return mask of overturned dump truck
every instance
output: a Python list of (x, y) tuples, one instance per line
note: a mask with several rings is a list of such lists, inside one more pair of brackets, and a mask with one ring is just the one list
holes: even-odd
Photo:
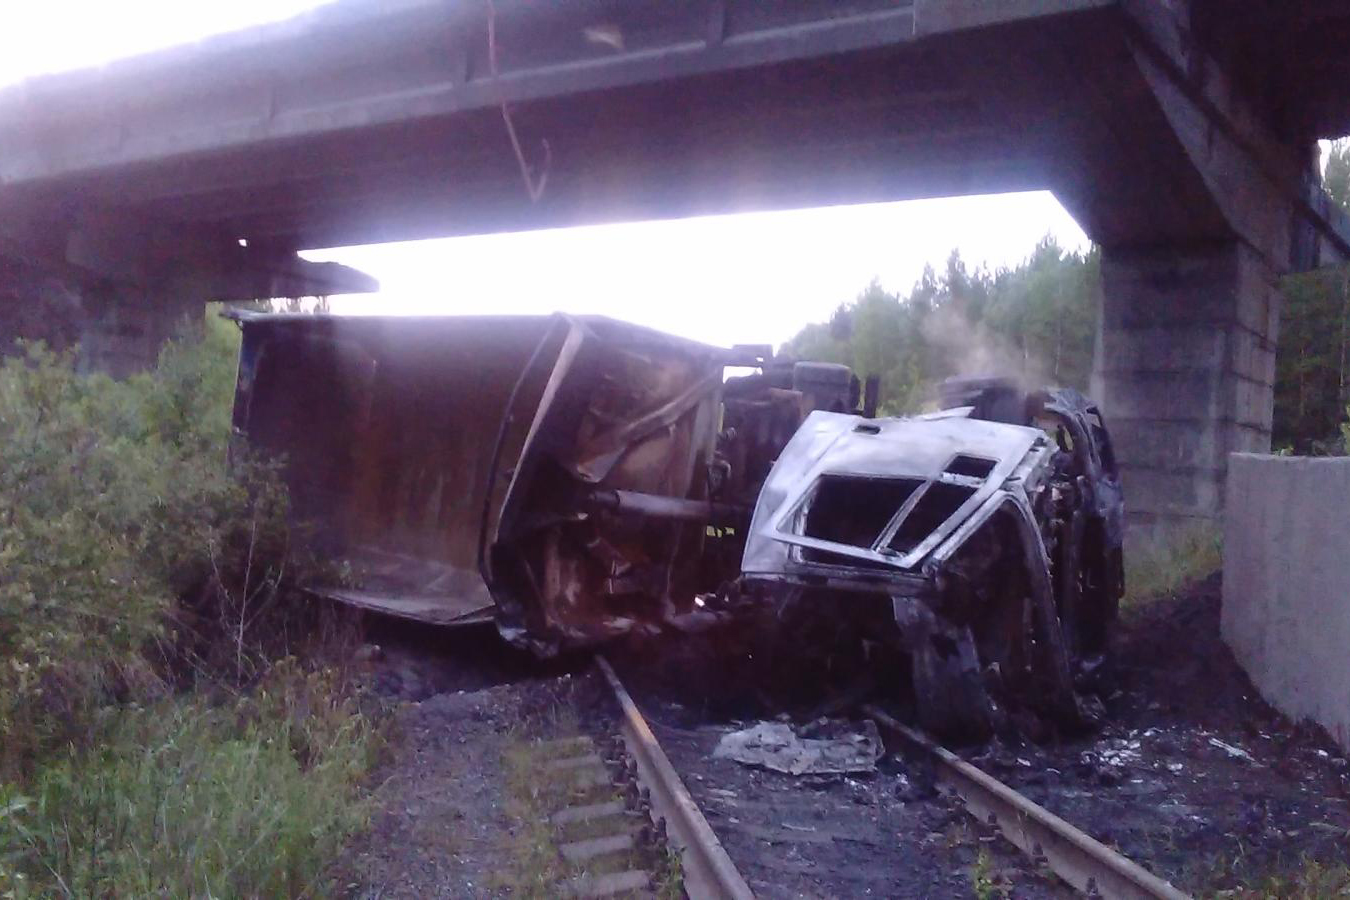
[[(315, 526), (320, 549), (350, 564), (351, 582), (315, 589), (334, 600), (445, 625), (493, 620), (507, 640), (546, 655), (660, 624), (695, 610), (695, 598), (737, 578), (743, 529), (773, 459), (811, 409), (852, 409), (850, 372), (843, 366), (775, 366), (767, 348), (721, 349), (598, 317), (343, 317), (323, 315), (234, 313), (243, 333), (233, 423), (235, 434), (255, 450), (282, 458), (294, 510)], [(752, 367), (757, 374), (725, 381), (728, 366)]]
[(492, 621), (507, 640), (545, 656), (624, 635), (721, 621), (741, 610), (807, 603), (829, 616), (888, 613), (875, 641), (893, 645), (908, 657), (917, 705), (929, 728), (977, 734), (998, 727), (1008, 709), (1035, 709), (1072, 724), (1093, 719), (1083, 689), (1101, 668), (1122, 585), (1122, 498), (1105, 423), (1090, 401), (1069, 389), (1026, 394), (997, 379), (944, 384), (941, 412), (913, 418), (876, 418), (876, 380), (861, 384), (846, 366), (775, 359), (767, 346), (721, 349), (599, 317), (377, 317), (236, 313), (243, 335), (233, 426), (253, 450), (281, 457), (295, 512), (314, 525), (318, 549), (347, 562), (348, 578), (313, 590), (342, 602), (441, 625)]

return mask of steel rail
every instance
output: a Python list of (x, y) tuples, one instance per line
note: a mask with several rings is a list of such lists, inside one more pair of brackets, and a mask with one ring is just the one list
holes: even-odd
[(654, 816), (664, 816), (668, 841), (681, 853), (683, 888), (692, 900), (753, 900), (754, 894), (737, 870), (666, 756), (647, 723), (607, 660), (602, 656), (596, 656), (597, 664), (611, 688), (622, 710), (621, 732), (630, 754), (636, 762), (638, 777), (649, 790)]
[(875, 720), (882, 730), (897, 736), (906, 744), (936, 761), (941, 778), (954, 788), (976, 819), (996, 825), (1007, 840), (1038, 862), (1042, 860), (1066, 883), (1085, 894), (1114, 900), (1121, 898), (1156, 900), (1187, 900), (1189, 896), (929, 739), (926, 735), (900, 723), (875, 706), (864, 706), (863, 712)]

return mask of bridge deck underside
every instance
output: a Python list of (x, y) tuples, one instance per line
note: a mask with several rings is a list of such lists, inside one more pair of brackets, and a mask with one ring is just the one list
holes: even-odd
[[(171, 54), (91, 79), (84, 93), (73, 75), (0, 96), (1, 203), (29, 221), (61, 231), (92, 209), (136, 222), (289, 249), (603, 222), (1042, 188), (1054, 188), (1098, 241), (1123, 243), (1221, 235), (1225, 227), (1135, 68), (1117, 8), (1095, 0), (1064, 0), (1061, 13), (984, 25), (949, 11), (963, 5), (856, 0), (847, 4), (801, 4), (794, 19), (773, 19), (763, 3), (576, 4), (571, 18), (511, 18), (508, 3), (494, 28), (495, 68), (484, 20), (445, 19), (445, 5), (410, 3), (411, 13), (369, 34), (352, 26), (338, 38), (281, 31), (269, 49), (229, 44), (212, 51), (222, 66), (205, 75)], [(34, 126), (17, 135), (5, 123), (26, 110)], [(1167, 189), (1139, 193), (1141, 176)], [(251, 58), (257, 70), (229, 68)]]

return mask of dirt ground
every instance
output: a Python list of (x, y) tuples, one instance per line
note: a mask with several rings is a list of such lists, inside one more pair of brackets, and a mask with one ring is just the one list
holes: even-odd
[[(971, 897), (979, 877), (992, 885), (1015, 886), (1014, 897), (1069, 896), (1048, 878), (1035, 873), (1017, 856), (969, 820), (955, 799), (935, 789), (931, 773), (915, 771), (892, 759), (876, 775), (794, 778), (709, 758), (722, 727), (674, 727), (690, 715), (675, 705), (653, 702), (647, 713), (665, 749), (757, 894), (764, 897)], [(612, 715), (593, 699), (602, 693), (593, 671), (574, 676), (567, 690), (554, 678), (532, 679), (478, 690), (435, 694), (419, 701), (406, 701), (397, 713), (390, 756), (377, 772), (372, 827), (348, 848), (332, 874), (341, 895), (353, 899), (512, 896), (513, 844), (522, 826), (509, 815), (503, 752), (544, 705), (573, 701), (577, 720), (596, 733), (613, 733)], [(385, 670), (376, 674), (387, 690), (394, 686)], [(394, 670), (408, 664), (395, 655)]]
[(503, 644), (491, 626), (458, 629), (431, 628), (398, 619), (369, 615), (364, 617), (365, 640), (356, 660), (367, 686), (387, 702), (399, 703), (389, 725), (387, 753), (372, 775), (372, 825), (346, 848), (329, 874), (339, 896), (354, 898), (434, 898), (504, 896), (503, 884), (513, 864), (513, 844), (520, 826), (509, 817), (503, 753), (519, 728), (547, 700), (545, 684), (567, 671), (567, 663), (544, 664)]
[[(1219, 586), (1217, 576), (1126, 616), (1118, 633), (1118, 667), (1104, 728), (1091, 736), (1050, 745), (997, 743), (961, 750), (972, 761), (1076, 825), (1185, 889), (1206, 896), (1297, 869), (1308, 859), (1343, 864), (1350, 860), (1350, 770), (1343, 754), (1319, 731), (1289, 723), (1262, 702), (1219, 638)], [(738, 867), (762, 897), (1068, 897), (1066, 889), (973, 821), (918, 761), (887, 755), (872, 775), (790, 776), (711, 756), (722, 734), (773, 714), (784, 692), (749, 678), (757, 670), (728, 655), (726, 664), (697, 669), (637, 650), (612, 655), (667, 752)], [(372, 830), (350, 847), (336, 870), (340, 889), (351, 898), (499, 896), (517, 824), (505, 816), (501, 766), (502, 742), (542, 704), (558, 702), (558, 675), (571, 669), (582, 683), (591, 678), (575, 659), (545, 666), (501, 649), (492, 633), (430, 638), (390, 630), (369, 677), (383, 695), (404, 699), (390, 760), (380, 769)], [(814, 717), (829, 688), (801, 694), (810, 701), (788, 709), (798, 722)], [(830, 715), (847, 719), (862, 696), (836, 704)], [(798, 671), (793, 682), (824, 684), (827, 674)]]
[(1056, 897), (1072, 895), (973, 822), (955, 797), (936, 789), (932, 775), (892, 756), (882, 761), (876, 774), (796, 776), (750, 767), (711, 755), (722, 733), (741, 723), (684, 727), (673, 724), (688, 719), (688, 712), (670, 703), (649, 703), (646, 714), (665, 750), (736, 865), (757, 895), (766, 898), (967, 898), (977, 896), (980, 882), (1009, 890), (1014, 897)]
[(653, 874), (655, 886), (664, 892), (670, 879), (664, 846), (659, 841), (643, 843), (626, 855), (573, 867), (560, 862), (555, 843), (569, 838), (541, 825), (545, 806), (594, 802), (529, 762), (524, 772), (521, 767), (528, 756), (554, 752), (552, 742), (587, 734), (601, 747), (617, 733), (615, 701), (588, 658), (541, 663), (503, 648), (492, 631), (426, 633), (385, 627), (370, 634), (384, 642), (365, 644), (361, 652), (366, 684), (387, 701), (398, 701), (389, 725), (387, 753), (372, 775), (371, 826), (347, 846), (328, 874), (338, 896), (362, 900), (405, 898), (560, 897), (564, 881), (573, 877), (635, 866)]
[(1220, 581), (1217, 575), (1126, 616), (1119, 634), (1120, 673), (1117, 692), (1108, 702), (1108, 724), (1099, 735), (1050, 747), (988, 747), (969, 758), (1020, 791), (1179, 886), (1206, 895), (1298, 869), (1306, 858), (1343, 865), (1350, 862), (1350, 769), (1344, 755), (1320, 729), (1293, 724), (1264, 703), (1219, 637)]
[[(964, 756), (1041, 804), (1179, 886), (1203, 895), (1250, 885), (1298, 870), (1309, 859), (1340, 866), (1350, 862), (1350, 773), (1344, 756), (1319, 729), (1291, 724), (1263, 702), (1220, 639), (1218, 575), (1124, 616), (1117, 637), (1117, 674), (1106, 699), (1108, 717), (1102, 730), (1090, 736), (1043, 745), (1027, 742), (960, 748)], [(751, 686), (737, 670), (679, 676), (650, 664), (641, 672), (639, 653), (626, 666), (669, 753), (737, 863), (764, 896), (973, 896), (992, 871), (1011, 897), (1055, 895), (1062, 890), (1001, 844), (978, 832), (951, 798), (931, 790), (931, 780), (910, 761), (887, 757), (876, 776), (808, 779), (751, 769), (710, 755), (720, 736), (757, 716), (772, 717), (772, 696), (800, 722), (815, 716), (803, 706), (782, 705), (781, 683)], [(817, 686), (833, 681), (826, 672), (788, 675)], [(846, 717), (857, 704), (844, 703), (833, 712)], [(815, 704), (824, 690), (806, 691)]]
[(500, 895), (499, 880), (511, 867), (510, 840), (516, 827), (508, 816), (501, 753), (507, 736), (520, 718), (525, 699), (517, 686), (505, 685), (472, 692), (438, 694), (421, 701), (407, 703), (395, 714), (390, 758), (376, 771), (372, 826), (346, 850), (332, 875), (340, 896), (356, 898), (403, 898), (477, 897)]

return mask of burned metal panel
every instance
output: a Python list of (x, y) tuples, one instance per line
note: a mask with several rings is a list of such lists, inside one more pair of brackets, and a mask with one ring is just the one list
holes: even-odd
[(246, 314), (234, 423), (252, 448), (285, 459), (283, 470), (298, 516), (315, 524), (318, 548), (350, 564), (353, 584), (317, 586), (315, 592), (336, 600), (428, 622), (452, 624), (494, 618), (506, 638), (545, 655), (660, 622), (688, 605), (701, 584), (705, 532), (709, 521), (748, 514), (748, 507), (712, 500), (710, 482), (720, 422), (723, 367), (736, 357), (723, 350), (600, 317), (466, 317), (421, 319)]
[(668, 618), (693, 601), (707, 523), (690, 516), (688, 502), (708, 501), (708, 473), (715, 449), (723, 371), (729, 359), (727, 351), (607, 320), (568, 320), (561, 350), (514, 466), (497, 526), (490, 530), (483, 573), (497, 599), (499, 627), (507, 638), (546, 654), (567, 646), (587, 645)]
[[(1047, 442), (1044, 434), (1037, 429), (971, 419), (962, 409), (919, 418), (866, 420), (860, 417), (818, 411), (812, 413), (783, 451), (763, 487), (748, 538), (743, 569), (748, 578), (763, 574), (789, 574), (814, 568), (802, 551), (811, 549), (868, 565), (911, 571), (1002, 485), (1033, 446)], [(917, 487), (887, 513), (885, 523), (863, 542), (845, 543), (812, 537), (808, 525), (812, 509), (835, 478), (871, 479), (876, 493), (884, 494), (886, 486), (914, 483)], [(906, 523), (923, 514), (925, 501), (946, 487), (965, 491), (964, 497), (912, 543), (896, 544)], [(967, 475), (972, 459), (991, 463), (983, 476)], [(843, 515), (857, 515), (846, 508)]]
[[(526, 361), (549, 331), (546, 317), (368, 318), (304, 315), (245, 315), (234, 419), (235, 430), (253, 449), (281, 458), (295, 513), (311, 525), (317, 547), (350, 563), (354, 584), (315, 588), (319, 592), (348, 602), (433, 621), (469, 621), (492, 609), (492, 599), (477, 570), (477, 541), (486, 498), (489, 458), (508, 395)], [(524, 423), (508, 431), (506, 452), (518, 452), (524, 438)], [(521, 402), (536, 401), (544, 385), (542, 375), (523, 387)]]

